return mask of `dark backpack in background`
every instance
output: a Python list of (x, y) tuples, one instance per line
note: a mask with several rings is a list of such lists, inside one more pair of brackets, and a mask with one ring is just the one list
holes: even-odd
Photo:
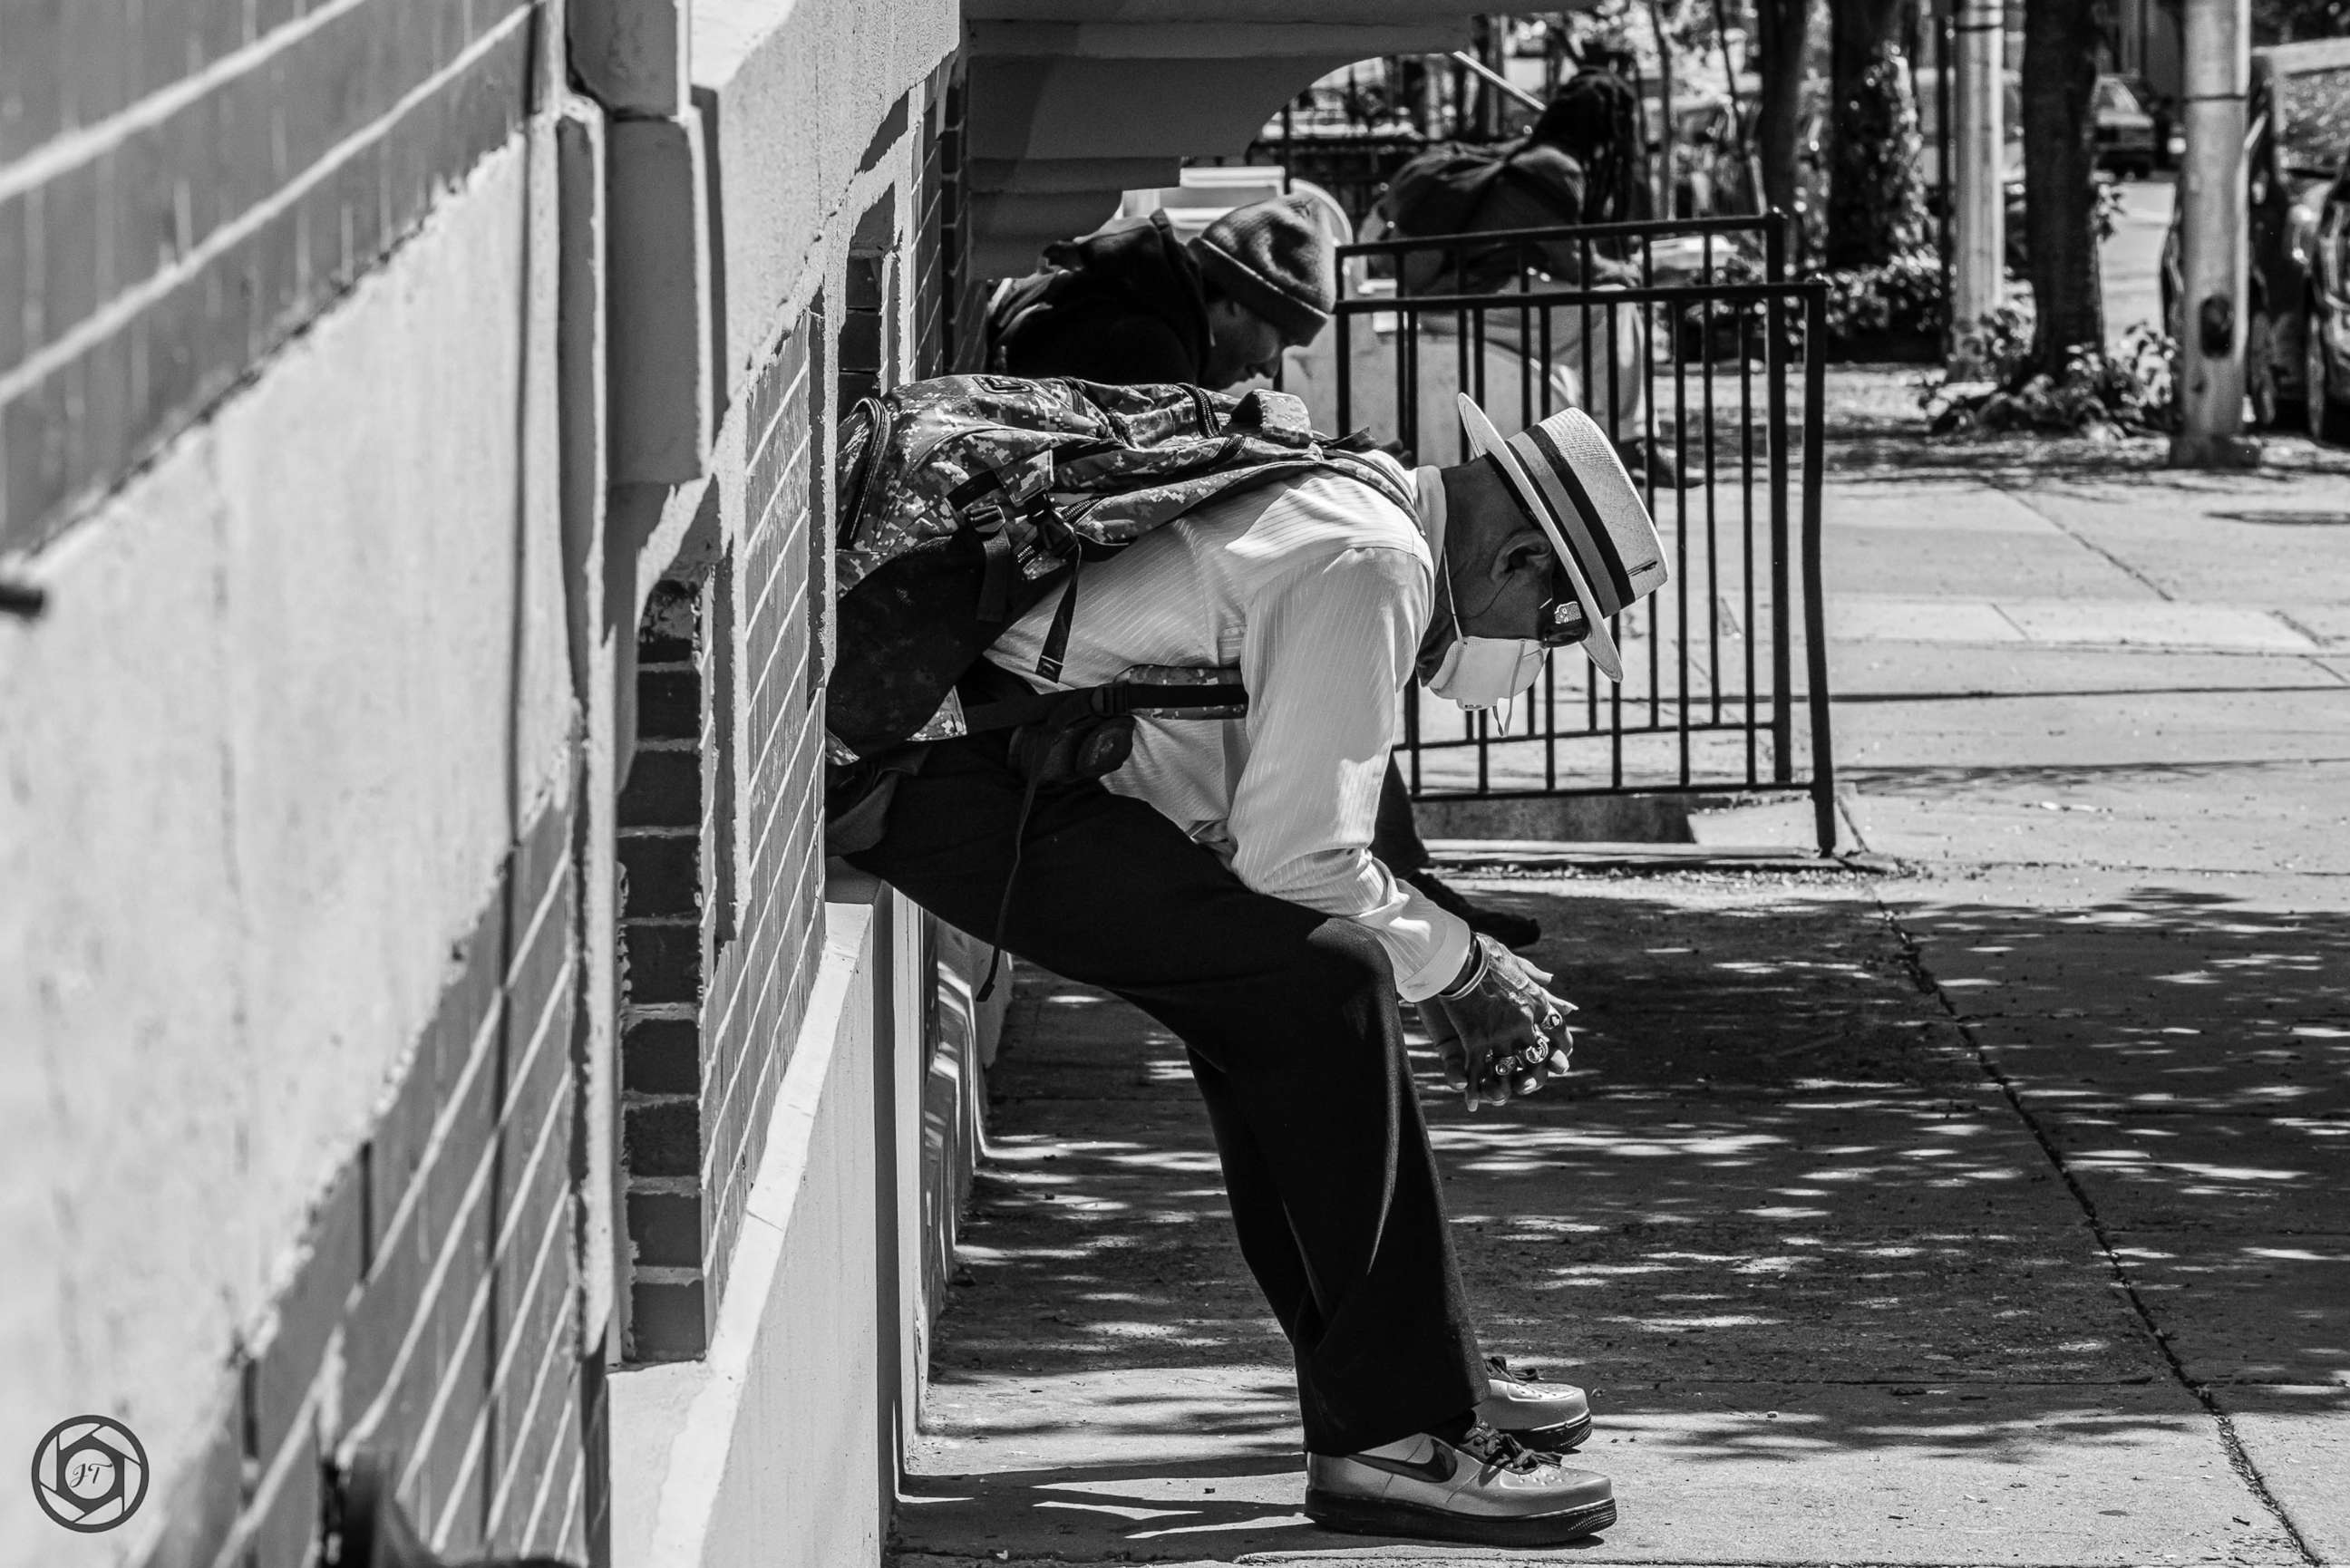
[(1579, 223), (1582, 202), (1578, 170), (1568, 183), (1559, 164), (1573, 166), (1567, 155), (1545, 149), (1548, 158), (1536, 153), (1534, 144), (1522, 141), (1495, 144), (1445, 144), (1417, 155), (1397, 171), (1379, 203), (1399, 233), (1417, 237), (1432, 237), (1476, 232), (1482, 209), (1504, 185), (1517, 188), (1551, 211), (1549, 221), (1562, 225)]
[[(1584, 174), (1573, 157), (1545, 144), (1523, 140), (1494, 145), (1449, 144), (1420, 153), (1397, 171), (1379, 203), (1397, 237), (1436, 239), (1497, 230), (1579, 225), (1583, 221)], [(1450, 291), (1486, 292), (1514, 280), (1519, 255), (1515, 246), (1408, 252), (1403, 258), (1403, 286), (1409, 292)], [(1551, 247), (1541, 253), (1555, 275), (1570, 277), (1579, 264), (1571, 247)]]
[(1086, 283), (1074, 269), (1056, 266), (1003, 283), (990, 300), (985, 317), (989, 350), (987, 370), (1005, 374), (1003, 361), (1008, 346), (1038, 319), (1086, 292)]

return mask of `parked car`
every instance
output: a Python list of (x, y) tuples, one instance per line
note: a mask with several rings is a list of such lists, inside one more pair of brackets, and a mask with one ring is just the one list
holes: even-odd
[[(2250, 296), (2244, 337), (2247, 394), (2255, 423), (2269, 427), (2301, 414), (2314, 432), (2337, 427), (2336, 400), (2350, 400), (2350, 357), (2345, 356), (2344, 286), (2340, 256), (2325, 265), (2321, 233), (2341, 234), (2345, 161), (2350, 158), (2350, 38), (2267, 47), (2251, 52), (2248, 187)], [(2175, 209), (2162, 251), (2160, 276), (2165, 322), (2174, 337), (2182, 336), (2181, 204)]]
[(2158, 144), (2156, 118), (2143, 107), (2128, 84), (2119, 76), (2106, 75), (2098, 78), (2094, 90), (2093, 104), (2097, 165), (2126, 176), (2147, 177), (2156, 168)]
[(2175, 99), (2156, 86), (2144, 72), (2120, 74), (2117, 78), (2154, 122), (2156, 169), (2173, 169), (2185, 147)]
[(2346, 158), (2324, 198), (2308, 258), (2306, 292), (2308, 304), (2303, 337), (2303, 398), (2307, 429), (2313, 439), (2350, 443), (2350, 155)]

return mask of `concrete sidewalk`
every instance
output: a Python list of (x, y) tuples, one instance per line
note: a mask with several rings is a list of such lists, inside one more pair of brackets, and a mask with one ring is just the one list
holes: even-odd
[[(2274, 472), (2214, 481), (2129, 472), (2128, 452), (1925, 449), (1863, 434), (1846, 444), (1828, 516), (1837, 733), (1852, 820), (1892, 873), (1648, 867), (1487, 873), (1478, 885), (1544, 919), (1542, 955), (1590, 1023), (1571, 1082), (1540, 1100), (1473, 1117), (1423, 1079), (1471, 1286), (1493, 1349), (1591, 1386), (1600, 1424), (1580, 1459), (1617, 1480), (1622, 1522), (1563, 1559), (1673, 1563), (2350, 1563), (2350, 482), (2338, 460), (2289, 451)], [(1173, 1041), (1118, 1002), (1032, 972), (993, 1082), (993, 1147), (934, 1363), (930, 1421), (898, 1520), (905, 1568), (1007, 1561), (1435, 1563), (1529, 1559), (1327, 1536), (1305, 1521), (1285, 1354), (1232, 1244), (1208, 1137)], [(2232, 611), (2272, 618), (2300, 640), (2189, 645), (2106, 631), (2236, 624)], [(1991, 606), (2006, 629), (1976, 640), (1915, 630)], [(2121, 607), (2071, 620), (2012, 613), (2054, 599)], [(1918, 600), (1908, 615), (1852, 621), (1849, 606)]]

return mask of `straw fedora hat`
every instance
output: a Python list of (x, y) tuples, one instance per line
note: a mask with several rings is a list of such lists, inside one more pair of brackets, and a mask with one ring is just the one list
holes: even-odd
[(1460, 416), (1472, 452), (1493, 462), (1547, 537), (1582, 610), (1585, 631), (1579, 643), (1596, 666), (1612, 680), (1622, 680), (1621, 658), (1607, 625), (1608, 618), (1664, 586), (1669, 576), (1664, 547), (1652, 518), (1617, 452), (1598, 426), (1579, 410), (1565, 410), (1506, 439), (1466, 392), (1458, 394)]

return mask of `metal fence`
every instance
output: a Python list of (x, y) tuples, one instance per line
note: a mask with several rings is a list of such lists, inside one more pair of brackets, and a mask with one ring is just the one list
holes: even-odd
[(1583, 408), (1611, 434), (1645, 493), (1671, 556), (1671, 583), (1610, 623), (1624, 654), (1625, 681), (1611, 683), (1578, 657), (1552, 659), (1513, 733), (1419, 692), (1407, 702), (1404, 768), (1421, 798), (1624, 794), (1808, 794), (1821, 852), (1835, 841), (1820, 556), (1823, 369), (1825, 286), (1786, 276), (1787, 220), (1771, 217), (1643, 223), (1357, 244), (1341, 250), (1342, 293), (1334, 330), (1286, 368), (1285, 382), (1338, 430), (1366, 429), (1411, 460), (1442, 464), (1465, 459), (1452, 392), (1469, 390), (1506, 434), (1569, 405)]

